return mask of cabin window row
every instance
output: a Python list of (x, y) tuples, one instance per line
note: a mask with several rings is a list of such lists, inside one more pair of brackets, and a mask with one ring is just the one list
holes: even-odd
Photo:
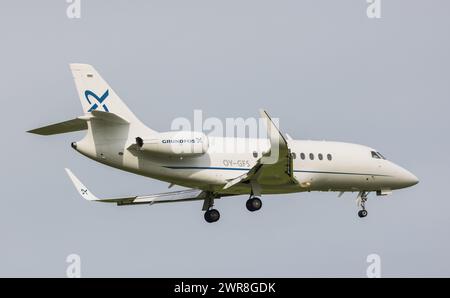
[[(314, 153), (310, 153), (308, 154), (309, 160), (313, 160), (315, 159), (315, 155)], [(324, 155), (322, 153), (320, 153), (316, 155), (319, 160), (323, 160), (324, 159)], [(300, 153), (300, 159), (305, 160), (307, 156), (305, 153)], [(331, 161), (333, 157), (332, 156), (331, 154), (327, 154), (326, 157), (327, 160)], [(293, 153), (293, 158), (296, 159), (296, 157), (297, 157), (295, 153)]]

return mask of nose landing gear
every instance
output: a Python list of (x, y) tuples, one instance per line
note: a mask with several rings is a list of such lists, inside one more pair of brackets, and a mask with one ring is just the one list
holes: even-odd
[(367, 216), (368, 214), (367, 210), (363, 209), (363, 210), (358, 211), (358, 216), (361, 218), (363, 218)]
[(362, 209), (358, 211), (358, 216), (361, 218), (367, 217), (368, 213), (365, 207), (365, 203), (366, 203), (369, 192), (361, 191), (358, 195), (357, 200), (358, 206)]

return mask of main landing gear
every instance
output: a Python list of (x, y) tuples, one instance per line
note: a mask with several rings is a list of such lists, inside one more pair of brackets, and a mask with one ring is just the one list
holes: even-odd
[(214, 197), (212, 194), (205, 198), (202, 210), (205, 211), (204, 218), (208, 223), (210, 223), (217, 222), (220, 218), (220, 212), (216, 209), (213, 208), (214, 204)]
[(262, 206), (262, 202), (260, 198), (262, 192), (261, 191), (261, 187), (257, 182), (256, 180), (252, 180), (251, 182), (250, 180), (251, 190), (250, 197), (247, 201), (246, 204), (246, 208), (251, 212), (252, 212), (260, 210)]
[(218, 210), (216, 209), (210, 209), (206, 211), (204, 215), (205, 220), (209, 223), (212, 223), (218, 221), (220, 218), (220, 214)]
[(366, 203), (369, 192), (361, 191), (358, 195), (357, 200), (358, 204), (361, 209), (361, 210), (358, 211), (358, 216), (361, 218), (367, 217), (368, 213), (365, 207), (365, 203)]
[[(213, 208), (214, 204), (214, 199), (219, 197), (215, 197), (213, 196), (215, 195), (211, 194), (209, 196), (204, 199), (202, 210), (205, 211), (204, 216), (205, 221), (209, 223), (213, 223), (218, 221), (220, 218), (220, 212), (216, 209)], [(250, 211), (252, 212), (260, 210), (262, 206), (262, 202), (260, 198), (252, 194), (246, 203), (246, 208)]]
[(259, 210), (262, 206), (262, 202), (260, 198), (256, 197), (251, 197), (247, 200), (246, 205), (247, 209), (252, 212)]

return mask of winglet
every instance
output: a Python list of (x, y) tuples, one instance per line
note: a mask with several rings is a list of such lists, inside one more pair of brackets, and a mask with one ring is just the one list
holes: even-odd
[(266, 119), (267, 122), (266, 122), (269, 138), (271, 139), (280, 137), (282, 140), (282, 141), (286, 142), (285, 136), (283, 134), (277, 126), (269, 115), (266, 110), (262, 109), (260, 109), (259, 111), (262, 119)]
[(92, 193), (87, 189), (85, 185), (83, 185), (79, 179), (72, 173), (70, 169), (66, 168), (64, 168), (75, 187), (78, 192), (85, 200), (92, 201), (98, 201), (99, 199)]
[(288, 146), (287, 142), (285, 138), (277, 126), (273, 121), (266, 111), (260, 108), (260, 114), (261, 118), (265, 120), (266, 127), (269, 140), (271, 145), (270, 150), (267, 154), (263, 154), (261, 161), (262, 164), (274, 164), (278, 162), (280, 154), (280, 150), (288, 152)]

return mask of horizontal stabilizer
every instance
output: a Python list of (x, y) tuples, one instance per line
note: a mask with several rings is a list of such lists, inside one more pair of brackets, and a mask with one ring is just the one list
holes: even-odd
[(59, 134), (78, 131), (85, 130), (88, 128), (86, 121), (78, 118), (54, 124), (49, 125), (31, 130), (27, 132), (42, 135), (50, 135)]
[(42, 135), (51, 135), (79, 131), (88, 129), (87, 121), (94, 120), (98, 120), (105, 121), (109, 123), (109, 125), (124, 125), (129, 124), (129, 122), (115, 113), (106, 112), (102, 111), (93, 111), (77, 118), (70, 120), (42, 127), (36, 129), (30, 130), (27, 132)]
[(129, 124), (129, 122), (115, 113), (100, 111), (95, 110), (95, 111), (90, 112), (93, 117), (90, 117), (97, 120), (102, 120), (107, 121), (112, 123), (121, 124)]

